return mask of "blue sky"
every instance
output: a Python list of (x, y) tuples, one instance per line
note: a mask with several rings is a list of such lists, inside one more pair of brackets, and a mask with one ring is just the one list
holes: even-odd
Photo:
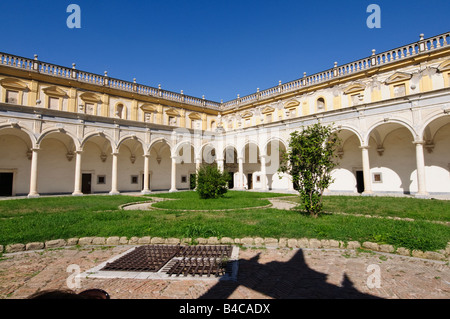
[[(188, 1), (174, 0), (155, 1), (121, 0), (22, 0), (6, 1), (0, 2), (0, 51), (30, 58), (36, 53), (40, 60), (69, 67), (75, 62), (78, 69), (101, 74), (107, 69), (109, 76), (130, 81), (134, 78), (140, 83), (156, 87), (161, 84), (164, 89), (187, 94), (216, 101), (234, 99), (238, 93), (242, 96), (277, 85), (279, 80), (286, 82), (302, 77), (303, 73), (311, 74), (331, 68), (335, 61), (341, 64), (369, 56), (373, 48), (380, 52), (417, 41), (421, 32), (427, 37), (450, 31), (450, 0), (409, 1), (401, 0), (314, 1), (192, 0)], [(65, 23), (69, 15), (66, 11), (68, 4), (78, 4), (81, 9), (81, 29), (69, 29)], [(365, 22), (370, 14), (366, 12), (367, 6), (373, 3), (381, 7), (381, 29), (369, 29)]]

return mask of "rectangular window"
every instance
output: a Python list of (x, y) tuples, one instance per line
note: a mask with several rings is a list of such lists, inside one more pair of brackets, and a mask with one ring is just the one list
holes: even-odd
[(138, 176), (134, 175), (132, 176), (131, 177), (131, 184), (138, 184)]
[(373, 182), (376, 183), (382, 183), (382, 174), (380, 173), (373, 173)]
[(90, 103), (86, 103), (85, 106), (85, 113), (87, 114), (94, 115), (94, 104)]
[(187, 176), (181, 176), (181, 183), (187, 183)]
[(49, 97), (49, 109), (58, 110), (59, 110), (59, 98)]
[(401, 84), (399, 85), (395, 85), (394, 88), (394, 97), (401, 97), (406, 95), (406, 89), (405, 84)]
[(10, 90), (6, 91), (6, 103), (18, 104), (18, 92), (16, 91), (8, 91)]
[(152, 120), (152, 113), (146, 112), (144, 115), (144, 120), (146, 123), (150, 123), (154, 122)]
[(106, 176), (102, 175), (98, 175), (100, 176), (97, 176), (97, 184), (106, 184)]
[(272, 122), (272, 113), (269, 113), (265, 115), (265, 122), (268, 123)]
[(351, 95), (352, 106), (353, 105), (359, 105), (359, 102), (360, 104), (362, 98), (361, 94), (358, 93), (358, 94)]

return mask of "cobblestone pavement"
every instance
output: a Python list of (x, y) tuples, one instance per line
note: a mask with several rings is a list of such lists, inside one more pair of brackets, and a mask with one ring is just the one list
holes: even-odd
[[(79, 291), (91, 288), (105, 289), (110, 294), (112, 299), (227, 299), (257, 299), (336, 298), (437, 299), (450, 299), (450, 269), (448, 263), (379, 253), (357, 252), (352, 250), (294, 249), (265, 249), (241, 248), (239, 254), (238, 282), (211, 280), (149, 280), (127, 279), (101, 279), (87, 278), (81, 279), (81, 286), (74, 290)], [(83, 246), (64, 249), (6, 254), (0, 258), (0, 299), (23, 299), (38, 291), (50, 289), (67, 289), (67, 280), (73, 273), (67, 271), (69, 265), (78, 265), (82, 273), (128, 250), (131, 246), (102, 247), (98, 246)], [(377, 282), (374, 278), (379, 273), (379, 288), (373, 287)]]

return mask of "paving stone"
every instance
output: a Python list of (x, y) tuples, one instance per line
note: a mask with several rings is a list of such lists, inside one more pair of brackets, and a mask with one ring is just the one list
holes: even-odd
[(208, 242), (209, 241), (205, 238), (197, 238), (196, 241), (198, 244), (207, 244)]
[(175, 245), (180, 244), (181, 240), (178, 238), (170, 238), (166, 239), (166, 244), (173, 245)]
[(134, 236), (130, 238), (128, 242), (129, 245), (137, 245), (139, 240), (139, 238), (138, 237), (134, 237)]
[(322, 246), (322, 244), (320, 240), (316, 239), (310, 239), (309, 242), (309, 248), (316, 248), (314, 249), (321, 248)]
[(38, 250), (44, 249), (45, 245), (44, 243), (40, 242), (32, 242), (34, 243), (30, 243), (26, 244), (26, 249), (27, 251)]
[(79, 241), (79, 238), (71, 238), (67, 240), (67, 245), (70, 246), (74, 246), (78, 245)]
[(290, 248), (297, 248), (297, 239), (288, 239), (287, 242), (287, 246)]
[(241, 244), (246, 245), (253, 245), (254, 243), (254, 239), (252, 238), (246, 237), (241, 239)]
[(412, 256), (418, 258), (425, 258), (425, 255), (423, 251), (417, 250), (413, 250), (412, 252)]
[(379, 249), (379, 245), (377, 243), (369, 242), (364, 242), (362, 245), (363, 247), (371, 250), (378, 251)]
[(264, 241), (265, 246), (268, 247), (278, 247), (278, 240), (275, 238), (265, 238)]
[(92, 240), (92, 244), (95, 245), (105, 245), (106, 243), (106, 238), (102, 237), (94, 237)]
[(310, 248), (309, 239), (305, 238), (302, 238), (297, 240), (297, 247), (300, 248)]
[[(152, 238), (148, 236), (144, 236), (146, 237), (143, 237), (138, 240), (138, 244), (145, 245), (147, 245), (151, 243)], [(163, 242), (161, 243), (164, 243), (164, 239)]]
[(349, 241), (347, 244), (347, 248), (350, 249), (358, 249), (362, 246), (361, 245), (359, 242), (355, 241)]
[(120, 237), (119, 244), (122, 245), (127, 245), (129, 242), (127, 237)]
[(285, 238), (280, 238), (278, 242), (278, 247), (283, 248), (287, 247), (287, 240), (289, 239)]
[(379, 251), (389, 253), (393, 253), (395, 250), (393, 246), (392, 245), (388, 245), (382, 244), (384, 245), (379, 245)]
[(55, 239), (57, 240), (53, 240), (47, 241), (45, 243), (45, 248), (48, 249), (55, 248), (59, 248), (63, 247), (67, 245), (67, 242), (65, 240), (61, 239)]
[(234, 239), (233, 239), (229, 237), (223, 237), (222, 239), (221, 237), (220, 243), (225, 244), (232, 244), (234, 243)]
[(403, 247), (399, 247), (398, 249), (397, 247), (396, 253), (403, 256), (410, 256), (411, 254), (410, 250)]
[(255, 239), (254, 237), (254, 245), (258, 247), (264, 246), (264, 239), (260, 237), (256, 237)]
[(209, 237), (207, 241), (207, 243), (212, 245), (219, 244), (220, 244), (220, 242), (218, 238), (216, 237)]
[(106, 240), (106, 244), (109, 245), (118, 245), (120, 241), (120, 237), (116, 236), (112, 236), (114, 237), (108, 237)]
[(78, 244), (81, 245), (88, 245), (92, 244), (92, 242), (94, 238), (95, 237), (83, 237), (79, 239)]
[(153, 244), (163, 244), (165, 243), (165, 239), (160, 237), (152, 237), (150, 243)]
[(25, 245), (23, 244), (8, 244), (10, 245), (6, 245), (5, 252), (7, 253), (11, 253), (23, 251), (25, 250)]

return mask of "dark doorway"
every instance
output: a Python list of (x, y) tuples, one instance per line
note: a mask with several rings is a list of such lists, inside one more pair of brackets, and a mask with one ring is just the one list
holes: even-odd
[(228, 184), (228, 189), (233, 189), (234, 187), (234, 172), (229, 172), (229, 176), (230, 178)]
[(357, 192), (359, 193), (363, 193), (365, 189), (364, 184), (364, 178), (363, 171), (356, 171), (357, 188)]
[(85, 194), (91, 194), (91, 186), (92, 174), (82, 174), (82, 193)]
[(249, 190), (253, 188), (252, 181), (252, 173), (251, 173), (249, 174), (248, 174), (247, 178), (247, 182), (248, 188)]
[(0, 173), (0, 196), (12, 196), (13, 184), (13, 173)]

